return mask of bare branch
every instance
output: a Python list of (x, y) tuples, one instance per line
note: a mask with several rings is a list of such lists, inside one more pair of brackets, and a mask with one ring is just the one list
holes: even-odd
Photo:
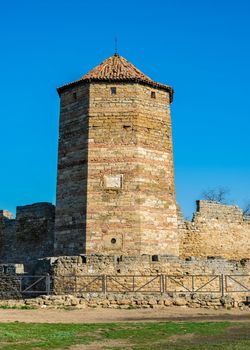
[(243, 212), (244, 216), (250, 216), (250, 200), (248, 203), (247, 202), (243, 208)]
[(216, 187), (218, 188), (210, 189), (206, 190), (202, 192), (202, 198), (209, 201), (212, 201), (224, 204), (226, 204), (229, 202), (228, 198), (227, 198), (230, 193), (230, 191), (228, 188), (224, 187)]

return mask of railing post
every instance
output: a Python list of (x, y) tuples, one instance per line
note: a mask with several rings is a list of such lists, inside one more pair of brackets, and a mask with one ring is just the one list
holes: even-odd
[(75, 277), (75, 280), (74, 283), (75, 281), (74, 285), (75, 293), (77, 293), (77, 275), (73, 276)]
[(22, 276), (20, 276), (20, 286), (19, 284), (20, 290), (20, 294), (22, 291)]
[(161, 280), (161, 294), (165, 292), (164, 276), (163, 274), (159, 277), (161, 277), (160, 282)]
[(224, 276), (225, 275), (221, 274), (221, 289), (222, 297), (224, 297)]
[(106, 276), (104, 275), (102, 275), (102, 291), (105, 295), (106, 293)]
[(46, 288), (46, 294), (49, 295), (50, 295), (50, 276), (48, 273), (45, 278)]

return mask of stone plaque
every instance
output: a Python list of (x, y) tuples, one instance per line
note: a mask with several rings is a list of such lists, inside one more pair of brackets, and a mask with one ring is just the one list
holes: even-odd
[(104, 188), (109, 189), (111, 189), (118, 190), (122, 188), (122, 185), (123, 175), (119, 174), (120, 175), (104, 175)]

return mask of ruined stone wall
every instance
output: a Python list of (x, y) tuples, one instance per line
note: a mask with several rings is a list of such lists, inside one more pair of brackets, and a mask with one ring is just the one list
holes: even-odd
[(249, 312), (250, 307), (245, 297), (229, 296), (222, 297), (209, 294), (182, 295), (156, 294), (149, 294), (137, 293), (128, 295), (123, 293), (119, 294), (109, 293), (92, 293), (80, 294), (76, 295), (43, 295), (41, 297), (15, 300), (15, 298), (4, 300), (0, 300), (0, 306), (3, 306), (7, 308), (23, 308), (25, 307), (49, 309), (72, 309), (99, 308), (126, 309), (147, 308), (155, 308), (159, 309), (174, 306), (180, 306), (183, 311), (183, 307), (195, 308), (218, 309), (226, 309), (228, 314), (230, 309), (235, 308)]
[(99, 275), (103, 274), (110, 275), (151, 275), (164, 274), (177, 276), (188, 275), (199, 275), (242, 274), (250, 274), (250, 259), (238, 261), (229, 261), (225, 259), (214, 258), (208, 259), (195, 258), (181, 259), (175, 257), (161, 256), (162, 255), (154, 256), (149, 255), (135, 256), (124, 256), (102, 255), (92, 254), (94, 255), (69, 256), (54, 258), (51, 261), (51, 271), (48, 270), (48, 264), (46, 272), (50, 272), (56, 276), (64, 275), (82, 275), (86, 274)]
[(215, 202), (203, 201), (197, 201), (197, 210), (191, 222), (180, 220), (179, 231), (180, 229), (180, 256), (184, 258), (190, 256), (200, 257), (215, 256), (219, 256), (228, 259), (233, 259), (237, 260), (250, 258), (250, 218), (244, 216), (242, 211), (239, 207), (230, 205), (223, 205)]
[(44, 259), (40, 261), (40, 274), (48, 273), (53, 276), (53, 291), (57, 294), (73, 294), (90, 292), (99, 293), (103, 292), (116, 293), (146, 293), (151, 294), (172, 293), (176, 294), (181, 293), (189, 295), (194, 293), (216, 295), (216, 296), (231, 295), (240, 298), (246, 298), (250, 285), (250, 260), (234, 261), (230, 261), (223, 259), (196, 259), (192, 258), (184, 260), (173, 257), (144, 255), (142, 256), (121, 256), (87, 255), (88, 256), (62, 257), (50, 259)]
[(49, 203), (37, 203), (32, 205), (22, 206), (17, 207), (16, 219), (11, 219), (11, 214), (7, 215), (5, 210), (0, 212), (0, 262), (9, 263), (26, 263), (35, 259), (53, 255), (54, 225), (55, 207)]
[[(217, 203), (204, 201), (197, 201), (197, 211), (194, 216), (192, 222), (183, 221), (179, 210), (179, 224), (180, 256), (185, 259), (191, 257), (201, 258), (212, 257), (222, 257), (226, 259), (241, 260), (250, 259), (250, 218), (244, 216), (241, 209), (236, 206), (221, 205)], [(10, 212), (4, 211), (0, 211), (0, 262), (5, 263), (26, 263), (38, 258), (55, 255), (53, 246), (54, 240), (54, 206), (48, 203), (38, 203), (36, 204), (17, 208), (17, 216), (14, 221)], [(107, 256), (104, 265), (105, 270), (113, 272), (114, 267), (113, 263), (116, 259), (120, 260), (122, 252), (120, 249), (109, 248), (110, 242), (104, 239), (110, 236), (106, 233), (105, 228), (113, 227), (113, 236), (119, 234), (119, 224), (116, 232), (111, 219), (111, 225), (109, 220), (105, 226), (101, 226), (104, 230), (102, 237), (103, 241), (99, 242), (101, 248), (95, 250), (101, 251), (100, 255), (93, 255), (90, 259), (99, 259), (103, 262), (103, 248)], [(133, 255), (128, 253), (126, 258), (126, 250), (122, 259), (128, 261), (135, 261), (135, 265), (134, 272), (141, 270), (135, 270), (139, 267), (148, 269), (148, 255), (143, 257), (143, 250), (139, 255), (140, 261), (139, 266)], [(169, 271), (174, 271), (179, 268), (176, 264), (176, 260), (161, 256), (160, 260), (167, 258), (170, 265)], [(69, 235), (63, 239), (65, 246), (71, 243), (71, 236)], [(128, 214), (125, 207), (124, 212), (120, 213), (119, 219)], [(158, 255), (160, 250), (152, 249), (152, 255)], [(118, 270), (126, 271), (125, 265), (119, 265)], [(118, 212), (112, 209), (113, 221), (116, 214), (118, 219)], [(134, 227), (131, 222), (131, 238), (134, 231)], [(195, 265), (195, 273), (200, 272), (200, 268)], [(96, 217), (93, 212), (91, 218), (102, 217), (102, 213)], [(104, 204), (104, 213), (109, 213), (107, 208)], [(112, 192), (107, 191), (105, 199), (109, 195), (111, 196)], [(143, 238), (143, 229), (139, 232)], [(148, 241), (153, 244), (154, 238)], [(101, 204), (97, 208), (101, 210)], [(118, 195), (113, 192), (113, 196)], [(109, 201), (111, 209), (113, 207)], [(216, 265), (218, 261), (212, 263)], [(110, 258), (110, 264), (107, 262)], [(157, 266), (155, 263), (151, 266)], [(107, 247), (106, 253), (104, 248)], [(66, 248), (63, 253), (67, 252)], [(126, 272), (133, 272), (129, 270)]]
[[(49, 307), (56, 307), (75, 306), (82, 308), (89, 306), (98, 307), (138, 307), (179, 306), (215, 308), (222, 307), (239, 307), (244, 308), (249, 306), (248, 293), (250, 286), (250, 260), (234, 261), (228, 261), (224, 259), (190, 259), (184, 260), (173, 257), (143, 255), (145, 256), (133, 256), (82, 255), (80, 256), (69, 256), (41, 259), (37, 267), (36, 274), (45, 275), (51, 280), (50, 287), (46, 289), (44, 283), (40, 289), (50, 295), (24, 301), (26, 305)], [(12, 276), (6, 276), (6, 272), (0, 264), (0, 280), (8, 278), (9, 282), (18, 282), (18, 275), (13, 274), (13, 268), (17, 274), (20, 266), (8, 266)], [(19, 298), (23, 296), (13, 294), (9, 284), (4, 284), (0, 294), (0, 298)], [(19, 305), (10, 300), (4, 302), (0, 301), (0, 305)], [(14, 289), (19, 290), (18, 283)], [(27, 286), (31, 283), (27, 280)]]
[(3, 210), (1, 210), (0, 213), (0, 261), (4, 261), (5, 256), (6, 258), (7, 250), (14, 249), (10, 246), (15, 243), (15, 220), (12, 219), (12, 215), (9, 211)]

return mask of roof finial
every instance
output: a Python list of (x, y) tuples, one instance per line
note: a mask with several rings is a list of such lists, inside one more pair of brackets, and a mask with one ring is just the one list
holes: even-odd
[(116, 35), (115, 38), (115, 55), (118, 55), (118, 39)]

